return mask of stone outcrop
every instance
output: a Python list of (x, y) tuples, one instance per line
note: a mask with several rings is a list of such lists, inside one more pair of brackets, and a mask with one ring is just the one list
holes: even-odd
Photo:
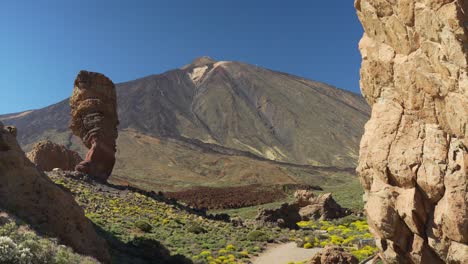
[(372, 108), (372, 116), (365, 128), (365, 133), (361, 142), (358, 172), (365, 190), (366, 208), (368, 220), (372, 232), (375, 237), (385, 263), (468, 263), (468, 111), (467, 39), (468, 1), (464, 0), (356, 0), (355, 6), (365, 32), (359, 46), (363, 58), (361, 70), (361, 91)]
[(273, 209), (260, 209), (258, 215), (256, 216), (255, 221), (258, 225), (265, 226), (271, 226), (283, 228), (298, 229), (297, 222), (301, 222), (301, 218), (299, 214), (299, 207), (294, 204), (283, 203), (279, 208)]
[(25, 220), (35, 228), (45, 234), (60, 238), (61, 243), (71, 246), (78, 252), (82, 254), (93, 256), (105, 263), (110, 261), (107, 243), (97, 235), (92, 224), (85, 216), (82, 208), (77, 204), (72, 196), (57, 186), (31, 163), (16, 141), (16, 129), (12, 127), (5, 127), (0, 121), (0, 207), (14, 213), (18, 217)]
[(317, 196), (313, 194), (310, 190), (299, 190), (294, 193), (295, 200), (292, 204), (284, 203), (279, 208), (273, 209), (260, 209), (255, 219), (256, 223), (265, 226), (276, 226), (282, 228), (287, 228), (294, 229), (298, 228), (297, 223), (303, 220), (307, 221), (312, 219), (317, 220), (329, 220), (343, 217), (352, 213), (350, 210), (341, 207), (333, 198), (331, 193), (321, 194)]
[(319, 252), (315, 254), (312, 258), (308, 263), (309, 264), (358, 264), (359, 262), (357, 258), (350, 253), (347, 252), (342, 248), (334, 246), (327, 246), (326, 248)]
[(75, 169), (75, 166), (79, 164), (82, 160), (82, 159), (77, 152), (70, 150), (63, 146), (52, 142), (47, 140), (37, 142), (31, 151), (26, 154), (29, 160), (36, 165), (39, 170), (44, 171), (51, 171), (56, 168), (69, 171)]
[(347, 209), (340, 206), (333, 198), (331, 193), (327, 193), (316, 196), (310, 191), (300, 190), (296, 191), (294, 195), (296, 199), (295, 204), (297, 204), (299, 208), (299, 213), (302, 219), (306, 221), (312, 219), (319, 220), (328, 220), (340, 218), (351, 214), (351, 211)]
[(119, 123), (117, 113), (116, 93), (115, 86), (111, 80), (105, 76), (99, 73), (80, 71), (74, 83), (74, 89), (70, 101), (72, 115), (70, 127), (74, 135), (80, 137), (89, 150), (83, 162), (76, 166), (76, 170), (88, 174), (98, 180), (107, 181), (112, 172), (115, 163), (116, 141), (118, 135), (117, 128)]

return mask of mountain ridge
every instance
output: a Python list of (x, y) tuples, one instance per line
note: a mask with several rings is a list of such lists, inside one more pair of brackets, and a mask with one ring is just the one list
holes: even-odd
[[(301, 166), (315, 170), (316, 167), (353, 168), (357, 162), (359, 140), (365, 123), (369, 117), (369, 108), (362, 97), (352, 92), (286, 73), (279, 72), (244, 63), (227, 61), (217, 62), (210, 58), (202, 57), (183, 67), (117, 84), (119, 120), (118, 161), (114, 174), (127, 180), (137, 178), (163, 183), (162, 178), (175, 179), (184, 187), (183, 178), (175, 175), (184, 171), (188, 174), (194, 173), (195, 184), (210, 185), (215, 176), (207, 178), (199, 173), (205, 173), (204, 166), (220, 159), (215, 153), (237, 166), (224, 165), (221, 169), (237, 184), (242, 184), (241, 177), (254, 178), (257, 173), (247, 173), (245, 167), (255, 171), (258, 163), (263, 164), (265, 175), (281, 167), (288, 172), (275, 180), (282, 182), (280, 178), (291, 173), (289, 168)], [(45, 108), (0, 116), (5, 124), (18, 126), (18, 140), (26, 151), (30, 150), (35, 142), (44, 139), (49, 139), (84, 154), (85, 149), (80, 141), (71, 134), (68, 128), (70, 111), (67, 99)], [(138, 159), (157, 164), (150, 170), (140, 169), (147, 163), (141, 163)], [(300, 178), (311, 173), (300, 171)], [(175, 166), (182, 171), (173, 170), (170, 166)], [(141, 144), (139, 151), (132, 149)], [(267, 164), (268, 160), (277, 162)], [(172, 143), (166, 139), (174, 139)]]

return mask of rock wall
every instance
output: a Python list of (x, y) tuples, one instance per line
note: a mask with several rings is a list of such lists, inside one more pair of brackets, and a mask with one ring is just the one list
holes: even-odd
[(118, 118), (115, 86), (111, 80), (105, 76), (99, 73), (80, 71), (74, 83), (74, 87), (70, 102), (72, 114), (70, 127), (74, 135), (80, 137), (89, 150), (83, 162), (76, 166), (76, 170), (87, 174), (101, 181), (107, 181), (112, 172), (115, 163), (116, 141), (118, 135), (117, 128), (119, 123)]
[(0, 121), (0, 207), (13, 213), (20, 218), (25, 220), (42, 233), (59, 238), (61, 242), (72, 247), (78, 252), (82, 254), (93, 256), (105, 263), (110, 261), (107, 243), (97, 235), (92, 224), (85, 216), (82, 208), (77, 204), (72, 196), (57, 186), (34, 166), (27, 158), (16, 141), (16, 129), (12, 127), (5, 127)]
[(77, 152), (70, 150), (63, 146), (52, 142), (47, 140), (39, 142), (35, 144), (32, 150), (26, 154), (29, 160), (36, 165), (39, 170), (44, 171), (51, 171), (55, 168), (59, 168), (63, 170), (70, 171), (75, 169), (75, 166), (79, 164), (82, 160), (82, 159)]
[(467, 52), (468, 0), (356, 0), (355, 6), (365, 32), (359, 46), (363, 58), (361, 72), (361, 91), (372, 108), (372, 117), (366, 125), (360, 148), (360, 161), (357, 169), (366, 192), (366, 208), (369, 224), (386, 263), (468, 263), (468, 175), (468, 126), (468, 97)]

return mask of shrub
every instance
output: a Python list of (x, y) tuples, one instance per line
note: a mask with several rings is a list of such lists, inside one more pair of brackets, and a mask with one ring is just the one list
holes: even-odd
[(151, 232), (152, 228), (152, 226), (147, 222), (143, 220), (140, 220), (135, 222), (135, 227), (142, 231), (146, 233)]
[(194, 225), (190, 225), (187, 229), (187, 231), (191, 233), (198, 234), (207, 233), (207, 231), (201, 226), (197, 224), (192, 224)]
[(266, 242), (270, 239), (268, 235), (265, 233), (259, 230), (255, 230), (251, 232), (247, 235), (247, 239), (250, 241), (253, 241)]
[(377, 249), (369, 246), (366, 246), (361, 249), (352, 251), (351, 253), (355, 256), (360, 260), (362, 260), (372, 255), (377, 252)]
[(211, 256), (211, 251), (207, 250), (203, 250), (205, 251), (202, 251), (199, 255), (204, 258), (206, 258), (210, 256)]
[(306, 249), (314, 248), (313, 247), (313, 246), (310, 242), (306, 242), (308, 243), (305, 243), (303, 247)]
[(250, 257), (249, 256), (249, 252), (245, 250), (244, 250), (240, 252), (239, 255), (244, 258)]
[(226, 250), (229, 251), (234, 251), (235, 250), (235, 246), (231, 244), (230, 244), (226, 246)]
[(18, 247), (13, 241), (10, 237), (9, 237), (4, 236), (0, 237), (0, 263), (14, 263), (16, 259), (16, 256), (18, 252)]

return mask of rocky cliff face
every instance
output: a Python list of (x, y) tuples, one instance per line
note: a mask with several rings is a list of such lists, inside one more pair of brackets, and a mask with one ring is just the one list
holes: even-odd
[(70, 246), (80, 253), (93, 256), (105, 263), (110, 261), (107, 245), (96, 233), (91, 223), (84, 215), (83, 209), (77, 204), (72, 196), (55, 185), (49, 178), (37, 170), (35, 166), (28, 160), (16, 141), (16, 129), (12, 127), (4, 127), (0, 121), (0, 207), (6, 209), (27, 222), (45, 234), (60, 238), (61, 242)]
[(363, 59), (361, 73), (361, 90), (368, 102), (372, 107), (372, 116), (365, 128), (365, 134), (361, 142), (358, 171), (366, 191), (368, 221), (386, 263), (468, 263), (468, 151), (468, 103), (467, 46), (468, 0), (356, 0), (355, 6), (365, 31), (359, 46)]

